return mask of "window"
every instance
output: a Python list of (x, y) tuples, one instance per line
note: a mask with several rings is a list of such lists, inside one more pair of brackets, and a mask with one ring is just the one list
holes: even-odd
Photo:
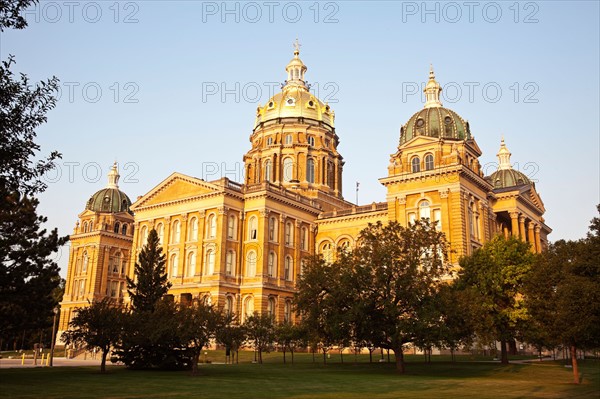
[(248, 222), (248, 239), (251, 240), (257, 240), (257, 220), (256, 216), (251, 216)]
[(206, 275), (210, 275), (214, 274), (215, 258), (215, 251), (212, 249), (208, 249), (205, 256), (206, 256), (205, 265), (205, 273)]
[(293, 271), (293, 261), (291, 257), (290, 256), (286, 256), (285, 260), (284, 269), (284, 279), (287, 281), (292, 281)]
[(272, 181), (272, 164), (270, 160), (268, 160), (265, 162), (264, 169), (264, 180), (269, 181), (269, 182)]
[(305, 259), (302, 259), (300, 262), (300, 267), (299, 274), (302, 275), (303, 275), (303, 274), (305, 267), (305, 263), (306, 263)]
[(114, 281), (111, 281), (110, 284), (110, 297), (118, 297), (118, 282)]
[(233, 312), (233, 299), (231, 296), (227, 296), (225, 301), (224, 308), (224, 314), (227, 315), (231, 315)]
[(419, 218), (422, 219), (429, 219), (431, 218), (430, 205), (428, 201), (421, 201), (419, 204)]
[(276, 277), (276, 268), (277, 260), (276, 262), (277, 257), (275, 253), (276, 252), (271, 251), (268, 256), (268, 265), (267, 269), (269, 278), (270, 277)]
[(159, 223), (156, 230), (157, 230), (157, 234), (159, 239), (159, 244), (163, 245), (164, 231), (164, 225), (161, 223)]
[(302, 227), (301, 230), (301, 234), (300, 241), (301, 239), (300, 245), (302, 250), (307, 251), (308, 251), (308, 230), (306, 227)]
[(285, 144), (288, 145), (292, 144), (292, 141), (293, 139), (291, 134), (288, 134), (285, 138)]
[(88, 223), (86, 222), (84, 222), (82, 226), (82, 231), (83, 233), (87, 233), (88, 231)]
[(315, 170), (314, 161), (312, 158), (308, 158), (307, 163), (307, 170), (306, 175), (307, 173), (307, 181), (310, 183), (314, 183), (315, 181)]
[(254, 301), (253, 297), (250, 296), (245, 299), (244, 304), (244, 313), (245, 319), (246, 319), (254, 314)]
[(307, 139), (308, 144), (311, 146), (315, 146), (315, 138), (313, 136), (309, 136)]
[(250, 250), (247, 254), (246, 259), (246, 276), (249, 277), (254, 277), (256, 273), (256, 266), (257, 256), (255, 251), (254, 250)]
[(217, 230), (216, 221), (216, 216), (214, 213), (210, 214), (207, 220), (207, 226), (206, 237), (210, 239), (215, 238), (216, 236), (216, 228)]
[(340, 251), (347, 252), (350, 250), (350, 241), (347, 239), (342, 239), (338, 244), (338, 248)]
[(424, 159), (425, 163), (425, 170), (429, 171), (434, 169), (434, 158), (432, 154), (427, 154)]
[(411, 161), (411, 167), (412, 173), (415, 173), (420, 172), (420, 161), (419, 157), (413, 157)]
[(180, 222), (177, 220), (173, 222), (171, 234), (171, 238), (170, 242), (175, 244), (180, 242), (180, 237), (181, 227)]
[(178, 256), (177, 254), (173, 254), (170, 258), (170, 272), (171, 270), (170, 277), (172, 278), (176, 277), (178, 274)]
[(291, 158), (285, 158), (283, 162), (283, 178), (284, 182), (289, 182), (292, 180), (293, 176), (293, 159)]
[(236, 256), (235, 251), (231, 250), (228, 250), (226, 256), (226, 267), (225, 274), (229, 276), (233, 275), (233, 271), (235, 266)]
[(276, 306), (275, 298), (271, 297), (268, 300), (268, 315), (273, 318), (275, 318), (275, 314)]
[(81, 279), (83, 280), (79, 280), (79, 296), (83, 296), (83, 295), (85, 291), (85, 279)]
[(331, 242), (325, 242), (321, 244), (321, 251), (320, 251), (325, 261), (330, 262), (332, 261), (332, 246)]
[(227, 237), (230, 239), (235, 239), (236, 233), (236, 216), (232, 214), (228, 216), (228, 228)]
[(119, 274), (121, 266), (121, 256), (120, 252), (118, 252), (113, 256), (111, 264), (112, 262), (112, 264), (109, 270), (114, 274)]
[(284, 322), (289, 323), (292, 321), (291, 319), (292, 313), (291, 315), (292, 309), (292, 305), (290, 301), (288, 300), (285, 301), (284, 312)]
[(147, 226), (143, 226), (141, 230), (140, 239), (140, 246), (142, 246), (146, 245), (147, 241), (148, 234), (148, 230)]
[(189, 225), (189, 231), (188, 240), (191, 241), (197, 241), (198, 237), (198, 220), (195, 216), (190, 220)]
[(433, 212), (433, 219), (435, 223), (436, 221), (435, 228), (439, 231), (441, 231), (442, 228), (441, 211), (440, 209), (435, 209)]
[(293, 230), (293, 223), (289, 221), (285, 223), (285, 245), (289, 246), (293, 246), (294, 237)]
[(187, 263), (186, 274), (187, 277), (193, 277), (195, 273), (196, 265), (196, 253), (191, 251), (188, 255), (188, 259)]
[(114, 233), (119, 233), (120, 227), (120, 223), (118, 222), (116, 222), (114, 226)]
[(84, 274), (87, 270), (89, 259), (87, 252), (88, 251), (84, 251), (83, 256), (83, 266), (82, 271)]
[(121, 229), (121, 233), (122, 235), (126, 235), (127, 233), (127, 224), (123, 224)]
[(410, 224), (414, 224), (416, 219), (416, 214), (414, 212), (410, 212), (408, 215), (409, 222)]
[(273, 139), (272, 137), (268, 137), (266, 141), (267, 145), (269, 145), (269, 146), (273, 144)]
[(474, 216), (474, 211), (473, 213), (474, 208), (474, 204), (472, 201), (469, 205), (468, 210), (468, 219), (470, 235), (473, 236), (475, 235)]
[(276, 218), (273, 216), (269, 218), (269, 240), (275, 242), (277, 241), (277, 222)]

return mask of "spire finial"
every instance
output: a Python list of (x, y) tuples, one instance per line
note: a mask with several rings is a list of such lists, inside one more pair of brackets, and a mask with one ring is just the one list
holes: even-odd
[(429, 79), (423, 91), (424, 91), (426, 98), (425, 108), (438, 107), (442, 106), (440, 99), (440, 94), (442, 90), (441, 86), (435, 79), (434, 69), (432, 64), (430, 64)]
[(501, 144), (498, 154), (497, 152), (498, 164), (499, 162), (498, 170), (501, 170), (512, 169), (512, 166), (510, 162), (510, 160), (511, 154), (505, 144), (504, 137), (503, 134), (501, 140)]
[(120, 176), (118, 172), (118, 165), (116, 161), (114, 161), (113, 165), (108, 173), (108, 183), (107, 188), (111, 188), (118, 189), (118, 183)]
[(296, 57), (297, 58), (299, 56), (300, 50), (301, 45), (298, 38), (297, 37), (294, 43), (293, 42), (294, 50), (294, 54)]

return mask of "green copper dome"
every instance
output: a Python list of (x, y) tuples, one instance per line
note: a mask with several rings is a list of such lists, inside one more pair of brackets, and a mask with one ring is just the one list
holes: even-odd
[(467, 140), (472, 138), (468, 122), (466, 122), (455, 112), (449, 109), (443, 107), (440, 98), (442, 87), (435, 79), (433, 68), (431, 66), (429, 74), (429, 80), (424, 89), (425, 97), (426, 101), (423, 109), (414, 114), (405, 125), (401, 126), (400, 139), (400, 145), (405, 143), (418, 136), (427, 136), (436, 138), (440, 138), (460, 140)]
[(502, 138), (499, 152), (497, 153), (498, 163), (498, 170), (493, 173), (489, 176), (485, 178), (495, 189), (500, 189), (525, 185), (532, 184), (531, 180), (526, 175), (519, 171), (513, 169), (510, 160), (511, 154), (506, 145), (503, 138)]
[(462, 140), (472, 139), (468, 122), (465, 122), (456, 112), (440, 106), (423, 109), (414, 114), (404, 126), (402, 126), (400, 134), (400, 144), (403, 144), (417, 136), (426, 136), (438, 138), (442, 138)]
[(115, 163), (108, 174), (108, 183), (107, 187), (98, 191), (90, 197), (86, 205), (86, 209), (96, 212), (107, 212), (109, 213), (130, 212), (131, 200), (127, 195), (118, 188), (118, 181), (120, 176), (118, 172), (116, 163)]
[(111, 213), (128, 212), (131, 205), (131, 201), (125, 193), (115, 188), (105, 188), (98, 191), (94, 194), (91, 197), (87, 202), (86, 209), (98, 212), (107, 212)]

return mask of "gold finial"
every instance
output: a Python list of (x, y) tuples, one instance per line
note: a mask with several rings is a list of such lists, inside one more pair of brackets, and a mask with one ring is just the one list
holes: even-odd
[(297, 56), (299, 55), (301, 45), (297, 37), (294, 43), (293, 42), (294, 50), (294, 55)]
[(435, 78), (433, 66), (430, 62), (429, 80), (434, 80)]

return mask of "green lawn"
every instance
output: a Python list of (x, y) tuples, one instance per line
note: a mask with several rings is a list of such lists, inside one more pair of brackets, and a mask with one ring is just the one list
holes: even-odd
[[(200, 366), (201, 376), (191, 376), (189, 372), (132, 371), (116, 366), (110, 366), (108, 375), (99, 375), (98, 368), (80, 367), (17, 369), (0, 369), (0, 397), (17, 398), (255, 398), (479, 398), (598, 398), (600, 394), (600, 364), (597, 360), (582, 362), (583, 383), (577, 386), (571, 383), (571, 370), (558, 363), (548, 362), (502, 366), (498, 364), (462, 361), (455, 363), (439, 360), (430, 365), (414, 358), (407, 364), (407, 375), (397, 375), (391, 363), (352, 363), (353, 356), (346, 356), (346, 363), (312, 364), (312, 356), (305, 354), (297, 355), (298, 364), (281, 365), (281, 354), (271, 354), (264, 365), (244, 363), (237, 365), (209, 364)], [(245, 352), (241, 360), (250, 359), (252, 352)]]

